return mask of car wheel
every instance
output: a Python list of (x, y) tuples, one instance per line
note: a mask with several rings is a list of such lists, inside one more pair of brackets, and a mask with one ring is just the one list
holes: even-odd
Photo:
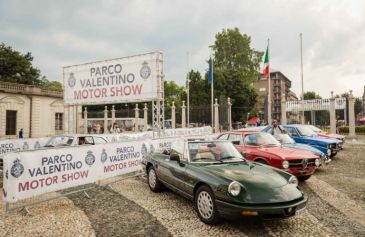
[(267, 162), (265, 160), (259, 159), (255, 161), (255, 162), (267, 165)]
[(212, 191), (208, 186), (204, 185), (197, 190), (195, 197), (195, 204), (197, 212), (198, 215), (201, 221), (205, 223), (210, 225), (217, 224), (221, 219), (221, 218), (217, 209), (213, 192)]
[(297, 177), (299, 181), (303, 182), (304, 181), (308, 180), (311, 176), (311, 175), (307, 176), (301, 176)]
[(162, 190), (162, 184), (158, 179), (157, 175), (153, 166), (150, 166), (148, 170), (148, 184), (150, 188), (153, 192), (158, 192)]

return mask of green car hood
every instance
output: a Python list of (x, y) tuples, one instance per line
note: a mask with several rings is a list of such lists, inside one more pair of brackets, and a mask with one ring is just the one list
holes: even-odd
[(245, 189), (238, 198), (246, 203), (274, 203), (291, 201), (302, 197), (302, 193), (297, 189), (295, 185), (290, 185), (285, 177), (279, 173), (282, 172), (261, 164), (248, 161), (246, 162), (227, 163), (206, 165), (204, 168), (206, 172), (225, 180), (229, 183), (232, 181), (238, 181)]

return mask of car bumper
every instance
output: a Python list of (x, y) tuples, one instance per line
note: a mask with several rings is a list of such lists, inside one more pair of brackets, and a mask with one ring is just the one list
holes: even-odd
[(265, 220), (279, 219), (283, 219), (295, 216), (295, 215), (302, 214), (306, 205), (307, 201), (307, 197), (303, 196), (301, 199), (283, 203), (263, 204), (240, 205), (228, 203), (220, 200), (216, 200), (218, 212), (224, 217), (229, 219), (250, 218), (257, 218)]

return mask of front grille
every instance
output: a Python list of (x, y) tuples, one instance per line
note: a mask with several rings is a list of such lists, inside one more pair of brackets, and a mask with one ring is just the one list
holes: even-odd
[(291, 160), (289, 162), (289, 167), (308, 167), (315, 166), (315, 162), (316, 158), (311, 158), (313, 159), (307, 159), (308, 160), (307, 165), (305, 165), (305, 161), (306, 159)]

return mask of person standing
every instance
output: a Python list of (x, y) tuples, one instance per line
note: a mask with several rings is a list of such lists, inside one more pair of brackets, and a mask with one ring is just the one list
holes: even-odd
[(23, 135), (23, 129), (22, 127), (19, 131), (18, 135), (19, 139), (23, 139), (24, 138)]
[(277, 120), (273, 120), (272, 123), (272, 127), (271, 134), (274, 136), (281, 134), (285, 133), (284, 132), (283, 130), (279, 125)]
[(256, 123), (257, 128), (258, 127), (261, 126), (261, 122), (260, 118), (257, 118)]

